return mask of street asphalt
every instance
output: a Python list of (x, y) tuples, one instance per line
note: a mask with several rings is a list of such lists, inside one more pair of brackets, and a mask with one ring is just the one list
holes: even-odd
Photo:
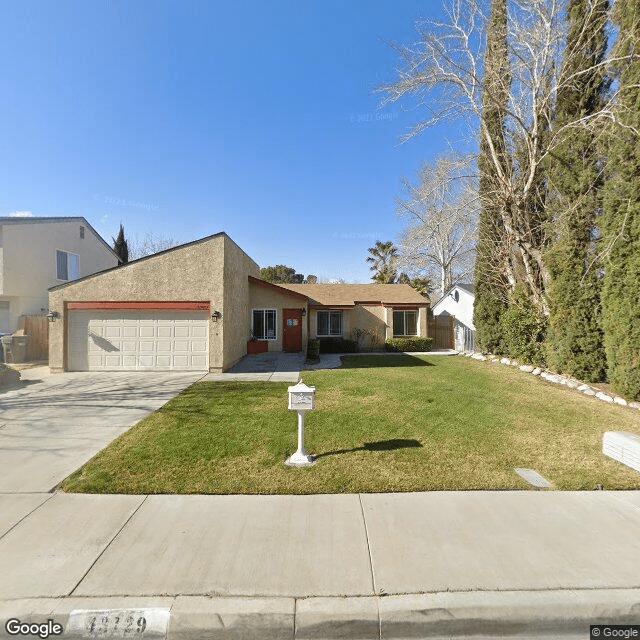
[(66, 494), (50, 490), (107, 443), (204, 374), (49, 374), (32, 369), (21, 388), (0, 394), (0, 557), (0, 638), (15, 638), (16, 624), (61, 624), (62, 638), (277, 639), (360, 638), (364, 639), (467, 638), (589, 638), (589, 624), (640, 624), (640, 491), (612, 492), (515, 491), (511, 492), (449, 492), (288, 496), (112, 495)]

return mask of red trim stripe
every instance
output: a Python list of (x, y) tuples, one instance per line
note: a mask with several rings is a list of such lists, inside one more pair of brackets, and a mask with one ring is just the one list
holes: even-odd
[(83, 302), (67, 302), (67, 310), (84, 310), (88, 309), (145, 311), (149, 310), (188, 311), (210, 311), (210, 302), (198, 301), (87, 301)]

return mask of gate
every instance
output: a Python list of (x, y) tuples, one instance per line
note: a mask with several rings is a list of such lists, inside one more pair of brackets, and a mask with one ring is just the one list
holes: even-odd
[(454, 317), (447, 315), (440, 315), (429, 318), (428, 327), (428, 335), (434, 338), (434, 347), (445, 349), (454, 349)]
[(27, 361), (47, 361), (49, 356), (48, 321), (45, 316), (21, 316), (19, 320), (19, 330), (21, 330), (28, 336), (27, 345), (27, 353), (26, 355)]

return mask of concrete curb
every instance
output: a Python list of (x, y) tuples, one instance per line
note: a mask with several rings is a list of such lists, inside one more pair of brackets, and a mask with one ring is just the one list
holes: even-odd
[[(0, 601), (0, 638), (16, 638), (7, 632), (5, 625), (8, 619), (15, 618), (24, 623), (45, 623), (49, 619), (62, 625), (64, 631), (59, 638), (127, 638), (175, 640), (227, 640), (252, 639), (277, 640), (334, 638), (402, 640), (413, 638), (483, 637), (487, 638), (532, 637), (589, 637), (589, 624), (638, 624), (640, 620), (640, 589), (613, 589), (608, 590), (493, 592), (452, 592), (387, 596), (290, 598), (284, 597), (208, 597), (204, 596), (25, 599)], [(122, 627), (126, 624), (132, 625), (134, 632), (127, 635)], [(134, 631), (141, 626), (141, 618), (145, 618), (143, 633)]]

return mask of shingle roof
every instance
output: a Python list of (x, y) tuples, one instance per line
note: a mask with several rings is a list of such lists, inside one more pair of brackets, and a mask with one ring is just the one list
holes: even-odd
[(409, 285), (405, 284), (280, 284), (280, 286), (305, 295), (309, 297), (313, 303), (324, 306), (353, 306), (359, 302), (380, 303), (389, 305), (396, 304), (421, 304), (426, 305), (430, 302)]
[(471, 284), (458, 284), (457, 287), (461, 288), (474, 295), (475, 295), (475, 285)]

